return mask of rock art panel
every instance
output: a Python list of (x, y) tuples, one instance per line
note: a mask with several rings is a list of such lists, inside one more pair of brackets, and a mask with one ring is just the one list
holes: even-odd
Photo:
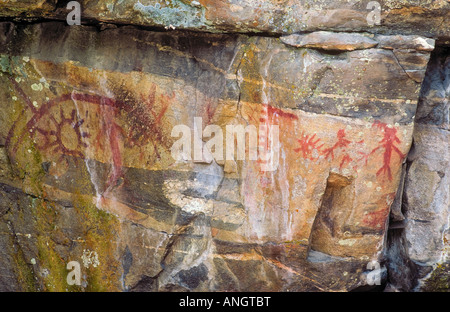
[[(54, 23), (15, 26), (12, 35), (0, 50), (1, 120), (0, 142), (8, 160), (4, 166), (11, 177), (1, 182), (23, 195), (55, 203), (55, 208), (43, 210), (60, 212), (66, 207), (75, 214), (88, 206), (87, 221), (95, 211), (114, 225), (114, 233), (96, 227), (111, 243), (112, 256), (95, 244), (76, 243), (79, 248), (97, 252), (99, 263), (115, 263), (117, 276), (111, 276), (110, 289), (159, 291), (188, 290), (347, 290), (365, 285), (364, 272), (370, 260), (383, 261), (389, 214), (401, 179), (403, 164), (412, 144), (415, 116), (421, 81), (430, 52), (421, 45), (411, 47), (409, 41), (392, 46), (388, 38), (357, 38), (372, 43), (329, 54), (319, 43), (306, 47), (289, 45), (277, 38), (176, 32), (155, 32), (126, 27), (101, 31), (89, 26), (69, 27)], [(272, 146), (271, 127), (278, 126), (277, 167), (266, 171), (267, 159), (249, 160), (249, 148), (243, 161), (234, 151), (233, 159), (174, 160), (170, 150), (178, 138), (172, 136), (172, 128), (183, 124), (194, 132), (194, 118), (202, 118), (202, 131), (209, 125), (216, 125), (226, 134), (228, 124), (267, 130), (258, 133), (259, 147), (268, 151)], [(88, 235), (69, 222), (62, 225), (71, 241)], [(64, 253), (66, 246), (53, 249), (64, 261), (74, 254)], [(348, 34), (331, 34), (324, 41), (338, 41)], [(329, 281), (338, 277), (343, 281), (331, 287)], [(44, 275), (40, 287), (49, 289)], [(433, 44), (429, 38), (420, 38), (422, 43)], [(354, 272), (345, 278), (337, 275), (344, 272)], [(65, 218), (54, 216), (59, 225)], [(90, 274), (101, 274), (92, 266)], [(199, 143), (206, 147), (208, 138)]]

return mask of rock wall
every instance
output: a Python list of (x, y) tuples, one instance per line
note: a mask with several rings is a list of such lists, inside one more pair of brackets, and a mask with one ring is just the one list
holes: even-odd
[[(67, 1), (3, 1), (0, 5), (0, 166), (0, 291), (331, 291), (376, 290), (396, 291), (449, 290), (448, 234), (449, 224), (449, 115), (450, 71), (448, 1), (382, 1), (382, 25), (367, 25), (367, 5), (357, 1), (295, 1), (170, 1), (163, 3), (148, 1), (82, 1), (82, 26), (68, 26), (65, 22)], [(79, 285), (68, 283), (69, 263), (79, 262), (82, 277)], [(189, 150), (176, 153), (184, 137), (188, 137)], [(258, 149), (250, 148), (254, 138)]]
[[(449, 183), (448, 179), (449, 173), (449, 87), (450, 67), (449, 48), (438, 48), (433, 53), (422, 88), (415, 120), (415, 127), (413, 135), (413, 145), (404, 168), (404, 183), (397, 195), (401, 200), (395, 214), (391, 212), (391, 220), (396, 224), (403, 224), (400, 228), (392, 229), (392, 247), (393, 260), (392, 271), (394, 272), (392, 280), (395, 289), (407, 290), (416, 289), (431, 291), (435, 290), (448, 291), (449, 279), (448, 253), (449, 249)], [(398, 272), (406, 272), (407, 276), (401, 275), (397, 276)], [(400, 258), (401, 268), (396, 267)], [(417, 278), (418, 282), (413, 284)]]
[[(368, 31), (389, 34), (412, 34), (433, 37), (450, 37), (448, 23), (450, 5), (447, 0), (381, 0), (376, 2), (355, 0), (336, 1), (328, 0), (218, 0), (201, 0), (197, 1), (183, 0), (83, 0), (79, 2), (83, 10), (82, 14), (83, 20), (107, 23), (158, 27), (170, 29), (177, 28), (212, 32), (286, 34), (304, 31), (308, 32), (322, 30), (347, 31), (355, 32)], [(59, 19), (65, 21), (67, 14), (66, 5), (70, 0), (4, 0), (0, 5), (0, 16), (21, 20)], [(370, 14), (376, 7), (381, 9), (382, 22), (373, 24), (373, 18)]]

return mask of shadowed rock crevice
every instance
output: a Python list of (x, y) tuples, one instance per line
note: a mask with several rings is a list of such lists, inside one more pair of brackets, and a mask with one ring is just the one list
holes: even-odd
[[(389, 229), (387, 234), (386, 251), (388, 275), (388, 282), (385, 291), (399, 291), (408, 292), (413, 290), (417, 285), (417, 268), (414, 262), (410, 260), (408, 253), (408, 243), (405, 234), (405, 229), (408, 219), (404, 219), (408, 209), (407, 199), (403, 189), (397, 193), (396, 200), (391, 211), (389, 225)], [(411, 162), (407, 161), (405, 165), (405, 173), (402, 178), (406, 180)], [(414, 153), (414, 141), (410, 153)], [(400, 211), (396, 211), (397, 208), (394, 205), (398, 203)], [(399, 219), (403, 219), (400, 221), (394, 221)], [(400, 183), (404, 184), (404, 181)]]
[(345, 249), (339, 241), (350, 238), (350, 230), (346, 222), (352, 213), (354, 202), (354, 185), (352, 185), (352, 178), (347, 177), (334, 173), (330, 173), (320, 207), (317, 213), (311, 232), (311, 238), (310, 249), (331, 255), (345, 257), (346, 255)]
[(404, 178), (396, 198), (401, 198), (401, 208), (399, 212), (400, 200), (395, 201), (391, 214), (391, 225), (388, 233), (387, 250), (389, 277), (388, 291), (410, 291), (414, 290), (439, 291), (448, 291), (450, 282), (444, 268), (448, 267), (449, 203), (448, 193), (449, 177), (449, 118), (450, 72), (450, 50), (444, 46), (437, 46), (430, 59), (422, 86), (415, 119), (414, 140), (407, 159)]

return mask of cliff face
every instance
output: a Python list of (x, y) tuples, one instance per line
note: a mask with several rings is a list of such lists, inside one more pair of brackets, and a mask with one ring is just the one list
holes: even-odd
[[(81, 1), (83, 25), (67, 26), (67, 1), (4, 1), (0, 5), (0, 154), (0, 291), (246, 291), (449, 290), (449, 151), (450, 35), (448, 1), (381, 1), (381, 25), (369, 24), (367, 4), (357, 1), (240, 1)], [(80, 283), (68, 283), (69, 262), (80, 263)]]
[[(255, 33), (288, 34), (296, 32), (325, 30), (358, 32), (365, 31), (389, 34), (412, 34), (433, 37), (450, 37), (448, 22), (450, 5), (447, 0), (389, 0), (371, 1), (349, 0), (342, 1), (322, 0), (201, 0), (197, 1), (185, 0), (84, 0), (79, 2), (83, 10), (82, 17), (87, 21), (97, 21), (118, 24), (187, 29), (199, 31), (238, 33)], [(66, 5), (70, 0), (2, 0), (0, 16), (21, 20), (59, 19), (65, 21), (67, 14)], [(381, 10), (382, 24), (376, 22), (377, 8)]]

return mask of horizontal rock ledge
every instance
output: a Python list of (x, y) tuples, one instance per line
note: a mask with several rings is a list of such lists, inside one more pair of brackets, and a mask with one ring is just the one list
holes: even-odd
[(434, 50), (436, 40), (419, 36), (405, 35), (396, 35), (392, 36), (352, 33), (340, 33), (324, 31), (319, 31), (306, 34), (294, 34), (281, 37), (280, 40), (284, 43), (291, 46), (301, 48), (310, 48), (337, 51), (347, 51), (362, 50), (376, 47), (391, 50), (399, 49), (423, 51), (429, 52)]
[[(422, 0), (415, 1), (379, 0), (379, 8), (368, 6), (369, 1), (350, 0), (344, 1), (285, 0), (281, 1), (270, 0), (250, 1), (221, 1), (201, 0), (197, 1), (175, 0), (166, 1), (152, 0), (126, 0), (114, 3), (105, 0), (95, 1), (79, 0), (82, 10), (81, 15), (82, 21), (95, 21), (107, 23), (139, 25), (143, 26), (187, 29), (200, 31), (219, 32), (264, 33), (283, 35), (304, 31), (308, 32), (321, 30), (359, 32), (365, 31), (381, 34), (413, 34), (436, 38), (450, 38), (450, 29), (447, 22), (450, 17), (450, 3), (445, 0), (426, 1)], [(65, 20), (70, 11), (59, 1), (53, 0), (25, 1), (5, 0), (0, 3), (0, 18), (13, 19), (17, 21), (29, 21), (35, 19)], [(380, 17), (379, 23), (373, 20), (374, 14)]]

